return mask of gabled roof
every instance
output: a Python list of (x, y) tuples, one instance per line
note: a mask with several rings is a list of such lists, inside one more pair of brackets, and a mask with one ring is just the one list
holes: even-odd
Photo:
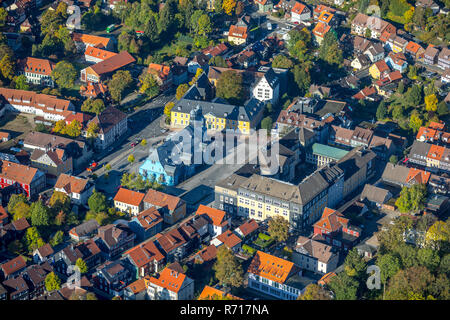
[(248, 268), (247, 272), (252, 273), (261, 277), (271, 280), (280, 284), (284, 284), (294, 267), (294, 263), (277, 257), (263, 252), (258, 250), (255, 255), (249, 267)]
[(209, 207), (202, 204), (201, 203), (196, 212), (196, 215), (199, 215), (206, 214), (210, 219), (215, 226), (221, 226), (226, 220), (226, 215), (225, 211)]
[(185, 274), (181, 273), (168, 267), (167, 267), (163, 270), (162, 270), (158, 277), (151, 277), (149, 280), (150, 283), (156, 286), (167, 289), (169, 291), (176, 293), (178, 293), (182, 286), (185, 280), (189, 279)]
[(73, 32), (72, 37), (74, 42), (81, 42), (85, 44), (92, 45), (94, 45), (98, 47), (107, 47), (108, 43), (112, 39), (105, 37), (96, 36), (88, 34), (84, 34)]
[(87, 179), (62, 173), (58, 177), (57, 181), (54, 187), (56, 189), (64, 189), (66, 193), (70, 194), (71, 193), (75, 193), (80, 194), (84, 191), (86, 186), (88, 183), (88, 179)]
[(224, 297), (228, 298), (232, 300), (241, 300), (243, 299), (237, 297), (218, 289), (205, 285), (205, 286), (198, 298), (198, 300), (214, 300), (215, 297), (223, 298)]
[(335, 249), (331, 246), (312, 239), (307, 238), (303, 236), (299, 236), (297, 240), (296, 247), (296, 251), (314, 258), (323, 263), (328, 263), (331, 258), (336, 255)]
[(331, 28), (330, 26), (320, 21), (316, 24), (316, 25), (312, 31), (313, 34), (318, 37), (323, 38), (325, 35)]
[(314, 224), (314, 227), (317, 227), (321, 229), (324, 229), (331, 233), (334, 232), (341, 230), (342, 227), (347, 227), (349, 220), (345, 218), (342, 214), (336, 210), (332, 209), (326, 207), (323, 212), (321, 219)]
[(375, 186), (374, 185), (366, 184), (361, 195), (362, 200), (366, 199), (370, 201), (377, 202), (375, 203), (382, 204), (386, 202), (387, 200), (389, 192), (388, 190)]
[(391, 70), (389, 68), (389, 67), (384, 60), (380, 60), (376, 62), (374, 63), (376, 64), (374, 64), (376, 68), (377, 68), (380, 73)]
[(179, 229), (172, 229), (164, 234), (160, 234), (160, 233), (156, 235), (156, 240), (165, 253), (168, 254), (172, 251), (185, 244), (186, 244), (186, 241), (182, 234), (180, 233)]
[(26, 263), (25, 259), (21, 256), (18, 256), (14, 258), (1, 265), (1, 268), (6, 277), (26, 267)]
[(19, 62), (19, 67), (23, 72), (27, 72), (35, 74), (45, 75), (46, 76), (50, 76), (56, 64), (47, 59), (42, 59), (30, 57), (27, 57)]
[(141, 226), (142, 228), (146, 230), (151, 228), (160, 223), (162, 223), (163, 219), (157, 208), (153, 207), (151, 207), (141, 212), (140, 212), (136, 218)]
[(114, 202), (115, 201), (128, 204), (134, 206), (139, 206), (142, 202), (145, 196), (145, 194), (140, 192), (129, 190), (124, 188), (120, 188), (116, 194), (114, 198)]
[(237, 228), (241, 231), (240, 232), (244, 235), (244, 237), (253, 232), (257, 230), (259, 227), (258, 223), (253, 219), (251, 219), (247, 221)]
[(29, 185), (33, 180), (36, 175), (40, 172), (38, 169), (20, 164), (4, 160), (0, 160), (0, 177), (4, 179), (12, 180), (20, 183)]
[(247, 39), (248, 36), (247, 31), (247, 27), (242, 27), (234, 25), (230, 25), (228, 36), (231, 37), (246, 39)]
[(37, 249), (36, 250), (42, 258), (44, 258), (48, 257), (54, 253), (54, 251), (50, 244), (49, 245), (48, 243), (43, 246)]
[(138, 245), (123, 254), (129, 256), (131, 262), (139, 268), (144, 266), (149, 263), (153, 261), (160, 261), (164, 259), (164, 256), (159, 249), (158, 249), (153, 241), (148, 241)]
[(127, 51), (123, 51), (115, 55), (95, 64), (95, 65), (88, 67), (92, 69), (96, 74), (100, 76), (104, 74), (110, 73), (119, 69), (136, 61)]
[(223, 243), (230, 249), (234, 248), (236, 246), (242, 242), (242, 240), (235, 234), (230, 230), (226, 230), (226, 231), (217, 236), (216, 238)]
[(127, 115), (123, 112), (113, 107), (109, 107), (106, 109), (101, 113), (94, 117), (91, 121), (97, 123), (99, 127), (101, 133), (106, 133), (110, 131), (111, 130), (122, 121), (127, 118)]
[(296, 2), (291, 11), (293, 13), (295, 13), (301, 15), (305, 9), (306, 7), (305, 5), (299, 2)]
[(109, 58), (113, 57), (117, 55), (117, 53), (105, 50), (91, 46), (88, 46), (85, 51), (85, 56), (89, 56), (95, 58), (105, 60)]
[(172, 211), (183, 204), (184, 202), (181, 198), (158, 191), (153, 189), (149, 189), (145, 195), (143, 199), (143, 201), (152, 205), (163, 208), (167, 207), (168, 210)]

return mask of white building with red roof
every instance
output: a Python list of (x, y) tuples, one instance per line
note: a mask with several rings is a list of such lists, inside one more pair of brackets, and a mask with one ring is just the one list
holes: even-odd
[(194, 280), (170, 266), (164, 269), (157, 277), (152, 277), (149, 279), (147, 291), (150, 300), (194, 300)]
[(46, 181), (45, 174), (41, 171), (35, 168), (28, 166), (8, 161), (2, 160), (0, 163), (0, 186), (2, 189), (11, 186), (14, 193), (23, 193), (30, 197), (37, 194), (44, 189), (46, 185)]
[(19, 74), (25, 75), (27, 82), (37, 85), (43, 85), (53, 87), (54, 83), (53, 79), (51, 78), (51, 74), (55, 66), (55, 63), (47, 59), (43, 59), (28, 57), (19, 62), (18, 71)]

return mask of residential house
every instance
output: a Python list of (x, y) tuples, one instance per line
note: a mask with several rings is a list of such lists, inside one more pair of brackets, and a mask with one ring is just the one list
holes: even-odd
[(303, 236), (299, 236), (296, 243), (296, 246), (292, 254), (292, 261), (301, 268), (317, 273), (324, 274), (336, 270), (339, 258), (339, 252), (333, 247), (315, 240), (307, 238)]
[[(24, 138), (24, 148), (31, 151), (32, 155), (35, 150), (39, 150), (43, 152), (37, 154), (42, 154), (50, 151), (66, 157), (71, 158), (72, 167), (75, 169), (84, 169), (87, 163), (90, 159), (92, 155), (92, 150), (90, 150), (85, 142), (50, 134), (40, 132), (32, 131)], [(76, 119), (82, 123), (82, 118), (74, 117)], [(61, 168), (65, 168), (64, 166), (60, 166)], [(65, 120), (68, 121), (69, 117)]]
[(95, 139), (95, 147), (99, 149), (105, 149), (118, 140), (128, 129), (127, 124), (127, 115), (121, 111), (113, 107), (109, 107), (101, 113), (95, 116), (89, 123), (93, 122), (97, 124), (99, 128), (98, 136)]
[(423, 60), (424, 64), (432, 65), (436, 64), (438, 57), (439, 53), (439, 49), (434, 46), (435, 45), (429, 44), (427, 48), (424, 53), (424, 57)]
[(448, 47), (444, 47), (441, 51), (438, 56), (438, 67), (439, 67), (444, 70), (448, 70), (450, 67), (450, 50)]
[(298, 280), (300, 269), (294, 265), (294, 263), (260, 251), (257, 251), (250, 264), (247, 271), (248, 285), (251, 289), (258, 291), (267, 295), (273, 296), (279, 299), (286, 300), (296, 300), (304, 288), (298, 285), (301, 283)]
[(386, 189), (375, 186), (374, 185), (366, 184), (364, 187), (362, 194), (361, 192), (360, 200), (362, 201), (366, 200), (375, 205), (378, 207), (380, 207), (384, 204), (390, 199), (392, 198), (392, 194)]
[(256, 53), (255, 51), (247, 49), (238, 54), (237, 59), (236, 57), (236, 62), (241, 68), (245, 68), (245, 69), (253, 67), (256, 67), (259, 63), (259, 57)]
[(358, 13), (352, 21), (351, 24), (351, 32), (358, 35), (362, 36), (366, 36), (368, 34), (370, 38), (379, 39), (384, 31), (385, 32), (396, 34), (396, 28), (391, 24), (373, 15), (369, 16), (362, 13)]
[(320, 21), (315, 25), (315, 26), (312, 32), (314, 40), (319, 44), (320, 46), (323, 41), (325, 36), (325, 34), (329, 32), (331, 28), (330, 25), (328, 25)]
[(260, 227), (257, 221), (253, 219), (251, 219), (246, 221), (234, 230), (235, 233), (244, 241), (253, 238), (258, 232), (260, 228)]
[(108, 260), (111, 260), (115, 258), (124, 251), (129, 249), (133, 247), (136, 236), (132, 231), (127, 225), (120, 223), (115, 224), (109, 224), (98, 228), (98, 232), (96, 242)]
[(248, 36), (248, 28), (245, 26), (243, 26), (231, 25), (228, 32), (228, 42), (229, 42), (235, 45), (242, 45), (247, 43)]
[(83, 241), (89, 239), (92, 234), (96, 233), (99, 227), (100, 227), (96, 219), (91, 219), (78, 225), (74, 227), (69, 231), (69, 235), (73, 240), (78, 241), (76, 242)]
[(81, 70), (81, 74), (80, 79), (83, 82), (91, 82), (96, 83), (100, 82), (104, 80), (108, 77), (114, 72), (119, 70), (137, 61), (126, 51), (119, 52), (120, 53), (110, 57), (93, 65)]
[(351, 65), (354, 69), (359, 70), (364, 69), (370, 66), (371, 65), (371, 61), (367, 55), (362, 54), (360, 55), (359, 55), (352, 60)]
[(272, 12), (273, 8), (273, 1), (271, 0), (255, 0), (255, 4), (256, 3), (258, 7), (258, 11), (264, 13), (268, 13)]
[(405, 52), (408, 42), (407, 40), (401, 37), (394, 34), (391, 34), (387, 40), (385, 44), (386, 48), (394, 53)]
[(369, 68), (369, 72), (373, 79), (379, 79), (388, 73), (389, 73), (390, 69), (385, 60), (380, 60), (375, 63)]
[(142, 243), (127, 251), (122, 255), (128, 259), (128, 260), (135, 269), (136, 273), (135, 274), (138, 278), (142, 278), (155, 272), (159, 272), (164, 266), (165, 262), (165, 257), (161, 250), (156, 246), (154, 241), (147, 241)]
[(189, 62), (187, 66), (188, 68), (188, 72), (192, 74), (196, 74), (196, 73), (199, 68), (206, 72), (208, 71), (208, 67), (209, 57), (202, 53), (198, 53), (200, 54), (195, 55), (193, 59)]
[(41, 191), (46, 187), (46, 181), (45, 174), (41, 171), (35, 168), (0, 159), (0, 188), (4, 189), (10, 187), (13, 193), (20, 193), (24, 194), (29, 198), (36, 196)]
[(85, 85), (81, 85), (80, 88), (80, 93), (83, 97), (88, 98), (93, 98), (91, 99), (106, 97), (108, 90), (107, 86), (101, 83), (97, 83), (87, 82), (87, 84)]
[(446, 84), (450, 83), (450, 68), (448, 69), (446, 69), (441, 76), (441, 82), (445, 84)]
[(108, 261), (101, 265), (97, 267), (95, 271), (92, 276), (92, 280), (94, 287), (110, 296), (122, 296), (125, 288), (131, 281), (133, 277), (132, 273), (128, 270), (122, 260), (118, 260), (114, 261)]
[(7, 290), (9, 299), (7, 300), (29, 300), (29, 288), (26, 282), (23, 277), (21, 275), (15, 278), (11, 278), (7, 280), (2, 283), (5, 289)]
[(172, 72), (171, 67), (159, 64), (151, 63), (150, 63), (147, 70), (147, 73), (153, 75), (159, 86), (161, 91), (165, 91), (171, 88), (173, 83), (173, 76)]
[(88, 199), (92, 193), (94, 186), (94, 184), (87, 179), (75, 176), (64, 174), (59, 174), (58, 178), (54, 187), (56, 192), (61, 192), (67, 195), (74, 204), (81, 205), (86, 205)]
[(54, 251), (51, 245), (47, 243), (47, 244), (44, 245), (38, 248), (33, 251), (33, 262), (37, 264), (38, 263), (44, 262), (51, 259), (53, 257)]
[(391, 69), (401, 71), (399, 72), (403, 73), (407, 70), (408, 64), (406, 60), (406, 58), (404, 54), (400, 52), (394, 54), (391, 51), (385, 59), (386, 64), (391, 68)]
[(43, 85), (52, 87), (54, 86), (54, 82), (51, 76), (51, 74), (56, 64), (47, 59), (41, 59), (30, 57), (28, 57), (19, 61), (18, 67), (18, 71), (19, 75), (25, 75), (27, 82), (32, 84), (39, 85)]
[(151, 277), (148, 282), (147, 292), (150, 300), (190, 300), (194, 299), (194, 281), (179, 270), (175, 270), (170, 266), (163, 269), (157, 277)]
[(117, 53), (106, 50), (96, 47), (92, 46), (88, 46), (85, 51), (84, 53), (84, 57), (86, 61), (87, 62), (98, 63), (115, 56), (117, 55)]
[(417, 183), (422, 184), (427, 184), (430, 180), (431, 173), (420, 169), (413, 168), (409, 168), (405, 166), (401, 165), (395, 165), (391, 163), (387, 163), (381, 178), (384, 183), (401, 187), (407, 186), (409, 187)]
[(186, 213), (186, 202), (180, 198), (176, 196), (170, 195), (153, 189), (149, 189), (145, 195), (143, 199), (143, 206), (145, 210), (149, 209), (153, 207), (157, 209), (163, 218), (164, 222), (168, 224), (173, 224), (185, 217)]
[(229, 229), (231, 221), (226, 212), (221, 210), (209, 207), (201, 204), (196, 211), (196, 215), (205, 215), (205, 216), (209, 222), (209, 226), (208, 229), (210, 234), (213, 239), (224, 232)]
[(27, 268), (22, 275), (27, 284), (29, 289), (28, 291), (29, 299), (31, 300), (39, 297), (43, 295), (46, 290), (45, 287), (45, 278), (49, 273), (53, 272), (53, 268), (51, 266), (48, 262), (43, 262), (45, 263), (32, 265)]
[(127, 189), (121, 187), (116, 194), (114, 198), (114, 205), (116, 209), (134, 216), (138, 215), (143, 209), (143, 201), (145, 194), (140, 192), (134, 191)]
[(200, 250), (194, 255), (192, 259), (194, 262), (201, 263), (211, 263), (215, 261), (217, 254), (217, 247), (214, 245), (209, 245)]
[(211, 287), (207, 285), (205, 285), (197, 300), (215, 300), (218, 298), (225, 298), (231, 300), (242, 300), (242, 299), (230, 294), (216, 288)]
[(234, 233), (230, 230), (226, 230), (226, 231), (220, 234), (212, 240), (211, 239), (211, 244), (215, 245), (217, 247), (224, 245), (235, 253), (237, 253), (241, 250), (241, 246), (242, 240)]
[(18, 275), (26, 268), (27, 264), (26, 260), (22, 256), (18, 256), (0, 265), (0, 270), (2, 273), (4, 279), (11, 279), (17, 276)]
[(78, 259), (82, 259), (86, 264), (89, 270), (95, 267), (102, 262), (101, 250), (92, 238), (84, 242), (81, 242), (75, 245), (71, 244), (67, 246), (59, 252), (55, 253), (52, 266), (54, 267), (55, 271), (61, 274), (68, 276), (72, 273), (67, 271), (70, 265), (75, 265)]
[(52, 183), (56, 182), (57, 177), (62, 174), (72, 174), (73, 170), (73, 159), (69, 155), (64, 149), (55, 148), (47, 151), (43, 151), (39, 149), (34, 149), (30, 156), (31, 165), (38, 169), (46, 174), (46, 179), (48, 183)]
[(9, 132), (1, 131), (0, 132), (0, 142), (6, 142), (10, 140), (11, 136)]
[(311, 10), (305, 5), (299, 2), (296, 2), (294, 6), (292, 7), (291, 12), (291, 22), (296, 23), (301, 23), (307, 21), (311, 19)]
[(161, 250), (164, 254), (167, 262), (181, 261), (185, 257), (188, 252), (188, 248), (189, 244), (181, 233), (179, 228), (175, 228), (163, 234), (160, 233), (156, 235), (155, 243)]
[(256, 83), (252, 91), (253, 97), (260, 101), (265, 102), (269, 102), (275, 105), (278, 103), (280, 88), (280, 83), (279, 79), (273, 70), (271, 69), (263, 75)]
[(163, 220), (162, 216), (159, 211), (156, 207), (151, 207), (140, 212), (137, 216), (133, 217), (129, 224), (130, 229), (135, 233), (140, 240), (145, 240), (153, 236), (162, 231)]
[(124, 299), (127, 300), (148, 300), (147, 291), (147, 286), (148, 278), (141, 278), (128, 285), (123, 291)]
[(365, 55), (369, 58), (372, 63), (374, 63), (383, 59), (385, 54), (384, 48), (383, 47), (380, 43), (376, 43), (370, 42), (370, 44), (367, 49), (363, 51), (364, 55)]
[(429, 8), (430, 9), (431, 9), (433, 15), (434, 15), (440, 12), (440, 8), (438, 4), (432, 0), (417, 0), (415, 4), (417, 7), (421, 7), (425, 9)]
[(418, 61), (422, 61), (424, 57), (425, 49), (423, 49), (423, 47), (416, 43), (412, 41), (409, 41), (405, 49), (405, 53), (412, 57), (414, 60)]
[(380, 97), (378, 96), (376, 86), (372, 85), (371, 85), (364, 88), (354, 95), (353, 94), (352, 99), (358, 100), (365, 100), (376, 101), (380, 100)]
[(219, 43), (219, 44), (213, 47), (209, 47), (205, 49), (202, 51), (206, 56), (213, 57), (221, 56), (226, 54), (230, 50), (229, 46), (225, 43)]
[(361, 233), (361, 229), (350, 224), (348, 219), (343, 216), (340, 212), (329, 208), (325, 208), (322, 215), (321, 219), (313, 225), (315, 238), (312, 239), (322, 238), (329, 244), (349, 251), (355, 244)]
[(312, 98), (323, 99), (325, 99), (331, 96), (331, 88), (329, 87), (321, 86), (313, 84), (312, 84), (309, 89), (309, 91), (308, 91)]

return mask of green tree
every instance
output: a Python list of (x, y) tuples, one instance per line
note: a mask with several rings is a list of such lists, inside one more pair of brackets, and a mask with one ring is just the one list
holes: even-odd
[(56, 246), (62, 243), (64, 239), (64, 235), (63, 231), (59, 230), (59, 232), (58, 230), (50, 241), (51, 246)]
[(86, 262), (81, 258), (78, 258), (76, 261), (75, 265), (79, 268), (81, 274), (83, 274), (87, 273), (88, 269)]
[(279, 242), (283, 242), (287, 240), (289, 235), (289, 221), (283, 217), (281, 216), (276, 216), (269, 220), (268, 227), (268, 231), (270, 235), (275, 241)]
[(23, 194), (12, 194), (9, 200), (7, 207), (8, 212), (13, 213), (14, 209), (14, 208), (17, 204), (22, 202), (27, 203), (27, 199), (25, 195)]
[(52, 209), (56, 212), (62, 211), (67, 212), (70, 210), (70, 204), (71, 202), (69, 196), (62, 192), (56, 191), (54, 191), (50, 199), (49, 204)]
[(50, 223), (50, 219), (48, 209), (40, 200), (33, 203), (30, 208), (31, 222), (32, 226), (48, 226)]
[(47, 292), (50, 292), (61, 289), (61, 281), (57, 275), (53, 272), (50, 272), (45, 278), (45, 287)]
[(426, 110), (429, 111), (436, 111), (437, 109), (438, 102), (437, 98), (435, 94), (429, 94), (431, 95), (427, 95), (424, 100), (425, 100)]
[(267, 130), (268, 132), (269, 135), (272, 128), (272, 124), (273, 126), (272, 120), (270, 116), (266, 116), (261, 122), (261, 128)]
[(301, 94), (302, 94), (306, 93), (309, 88), (311, 84), (311, 80), (309, 70), (303, 65), (295, 65), (293, 72), (294, 78), (295, 83), (296, 83)]
[(51, 74), (51, 77), (60, 88), (72, 88), (77, 77), (77, 72), (75, 68), (70, 62), (66, 61), (59, 61), (55, 66)]
[(92, 194), (88, 200), (88, 205), (91, 210), (96, 213), (102, 212), (106, 211), (107, 207), (107, 205), (106, 198), (104, 194), (96, 191), (95, 189)]
[(383, 102), (382, 100), (378, 106), (376, 113), (377, 120), (381, 120), (385, 119), (388, 113), (388, 110), (385, 104), (384, 99)]
[(414, 111), (416, 112), (412, 112), (410, 117), (409, 126), (413, 131), (415, 133), (417, 133), (423, 123), (422, 118), (421, 120), (420, 115), (415, 109)]
[(140, 92), (145, 94), (150, 98), (152, 98), (158, 95), (160, 91), (160, 88), (157, 81), (156, 80), (154, 75), (150, 73), (146, 74), (140, 78), (141, 85), (139, 90)]
[(135, 160), (135, 158), (133, 154), (130, 154), (128, 157), (128, 162), (133, 163)]
[(216, 92), (216, 96), (230, 101), (232, 103), (237, 103), (241, 101), (243, 97), (243, 92), (242, 75), (233, 70), (229, 70), (222, 73), (219, 78), (217, 82)]
[(11, 211), (9, 212), (13, 214), (13, 220), (15, 221), (24, 218), (30, 218), (30, 207), (27, 203), (23, 202), (20, 202), (15, 206), (13, 211)]
[(408, 89), (404, 96), (404, 102), (405, 102), (407, 106), (415, 106), (419, 105), (422, 99), (422, 91), (421, 87), (417, 85), (414, 85)]
[(198, 22), (198, 34), (203, 35), (207, 35), (211, 33), (212, 31), (212, 24), (210, 19), (208, 15), (206, 14), (202, 14), (199, 18), (197, 24)]
[(119, 70), (114, 74), (112, 78), (108, 83), (108, 88), (113, 99), (113, 100), (118, 102), (122, 100), (122, 95), (125, 91), (126, 89), (130, 87), (133, 82), (132, 76), (128, 70)]
[(41, 247), (46, 244), (45, 243), (41, 237), (36, 227), (34, 226), (29, 228), (28, 228), (25, 233), (25, 241), (27, 248), (30, 253), (34, 251), (36, 249)]
[(416, 184), (411, 187), (403, 187), (400, 193), (400, 197), (396, 200), (395, 204), (398, 208), (401, 213), (410, 213), (412, 214), (424, 209), (424, 207), (427, 194), (427, 190), (425, 184)]
[(344, 269), (347, 274), (348, 275), (352, 277), (361, 278), (362, 274), (366, 271), (367, 265), (363, 258), (361, 257), (356, 248), (353, 248), (353, 249), (349, 251), (346, 258), (344, 262)]
[(97, 137), (100, 130), (99, 126), (97, 122), (90, 122), (88, 125), (86, 132), (88, 138), (95, 138)]
[(330, 64), (340, 65), (343, 61), (343, 57), (342, 50), (340, 49), (338, 40), (334, 32), (327, 32), (324, 37), (324, 39), (320, 47), (319, 52), (319, 58), (325, 61)]
[(422, 248), (418, 250), (417, 254), (417, 258), (419, 265), (425, 266), (426, 268), (432, 272), (436, 271), (438, 267), (440, 262), (440, 258), (437, 251), (430, 248)]
[(140, 143), (142, 146), (146, 146), (147, 144), (147, 140), (146, 139), (142, 139)]
[(237, 1), (235, 0), (223, 0), (222, 5), (222, 7), (224, 11), (227, 15), (232, 15), (232, 14), (235, 10), (237, 3)]
[(219, 67), (226, 68), (228, 67), (227, 63), (223, 57), (221, 56), (215, 56), (210, 59), (209, 64), (210, 66), (214, 66)]
[(166, 118), (166, 123), (170, 123), (171, 119), (171, 111), (174, 106), (175, 106), (174, 102), (169, 102), (165, 105), (164, 110), (164, 114)]
[(215, 277), (219, 280), (220, 284), (227, 286), (240, 287), (243, 283), (243, 272), (242, 267), (237, 258), (233, 255), (232, 251), (225, 246), (220, 246), (217, 252), (217, 259), (213, 267), (215, 273)]
[(272, 62), (272, 67), (275, 68), (280, 68), (289, 69), (293, 67), (294, 65), (293, 61), (284, 55), (282, 54), (276, 55)]
[(15, 72), (15, 64), (11, 57), (7, 54), (0, 59), (0, 71), (2, 75), (5, 79), (13, 79)]
[(444, 101), (440, 101), (442, 102), (438, 103), (436, 111), (439, 116), (441, 117), (447, 115), (449, 113), (449, 109), (447, 103)]
[(346, 272), (340, 272), (337, 276), (333, 277), (328, 286), (333, 292), (337, 300), (357, 300), (357, 293), (359, 285), (358, 281), (352, 277), (348, 276)]
[(298, 300), (331, 300), (331, 298), (329, 292), (320, 286), (316, 284), (309, 284), (305, 289), (304, 293), (298, 297)]
[(4, 7), (0, 7), (0, 27), (3, 27), (5, 24), (8, 14), (8, 13)]
[(88, 112), (97, 114), (97, 115), (103, 112), (106, 108), (106, 107), (103, 100), (101, 99), (92, 99), (90, 98), (86, 100), (83, 103), (81, 107), (81, 111), (84, 112)]
[(176, 99), (179, 100), (181, 99), (188, 90), (189, 88), (188, 84), (184, 83), (178, 86), (176, 90)]
[(22, 74), (23, 75), (21, 75), (14, 77), (15, 89), (22, 90), (29, 90), (29, 86), (27, 82), (26, 76)]
[(62, 133), (67, 135), (72, 138), (75, 138), (80, 136), (81, 135), (82, 125), (78, 120), (73, 120), (67, 125)]
[(392, 164), (396, 165), (398, 161), (398, 157), (395, 155), (391, 155), (389, 159), (389, 162)]
[(411, 294), (415, 294), (419, 295), (423, 297), (427, 297), (430, 292), (431, 286), (435, 279), (428, 269), (422, 266), (416, 266), (401, 270), (395, 275), (392, 278), (386, 291), (386, 298), (392, 300), (408, 300)]
[(377, 265), (380, 269), (380, 271), (381, 281), (385, 284), (386, 284), (388, 279), (389, 279), (397, 273), (401, 268), (401, 262), (399, 258), (395, 255), (391, 253), (387, 253), (389, 254), (380, 255), (377, 260)]

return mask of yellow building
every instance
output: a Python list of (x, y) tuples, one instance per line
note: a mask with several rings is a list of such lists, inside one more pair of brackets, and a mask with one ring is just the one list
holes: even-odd
[(388, 66), (384, 60), (380, 60), (375, 63), (369, 68), (369, 72), (373, 79), (380, 79), (382, 74), (390, 71), (389, 67)]
[(255, 99), (249, 100), (246, 106), (237, 106), (213, 102), (197, 101), (182, 99), (177, 104), (171, 111), (171, 128), (183, 128), (190, 124), (190, 113), (192, 109), (199, 105), (202, 110), (203, 116), (205, 120), (205, 124), (208, 131), (213, 131), (232, 130), (244, 134), (250, 134), (250, 129), (255, 129), (261, 119), (264, 105)]

